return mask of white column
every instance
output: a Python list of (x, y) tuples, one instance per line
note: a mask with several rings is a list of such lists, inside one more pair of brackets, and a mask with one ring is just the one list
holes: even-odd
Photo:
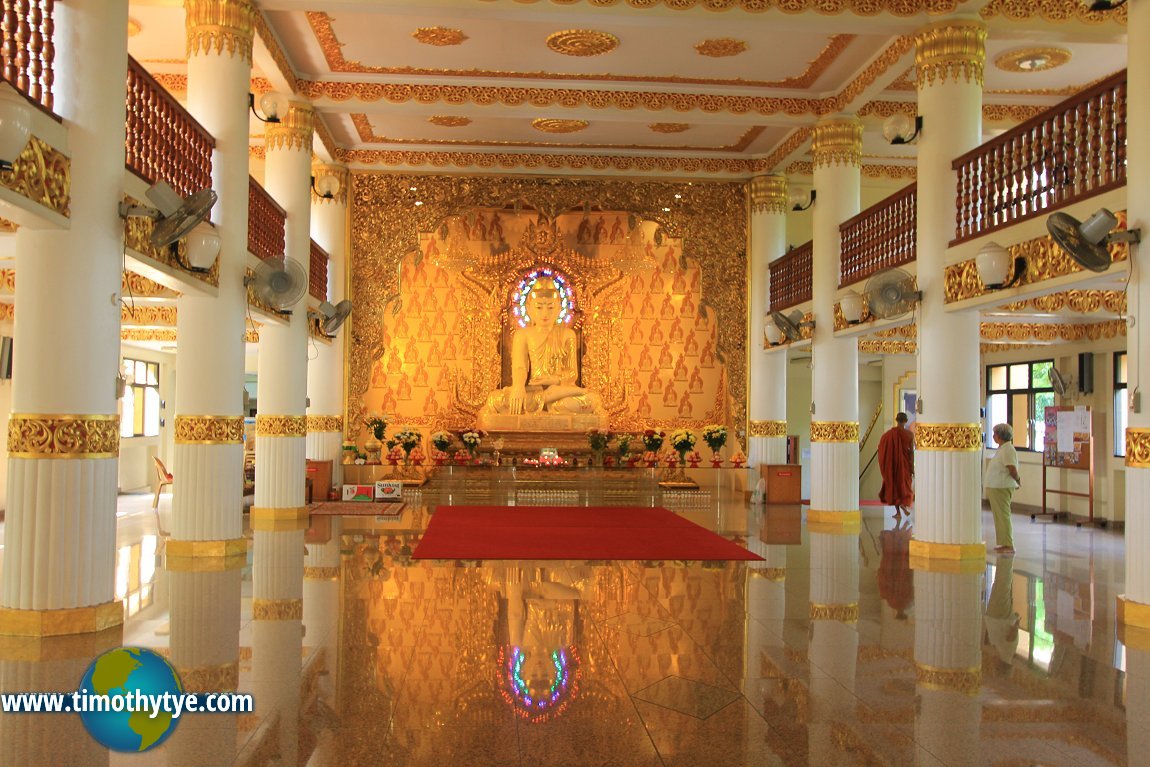
[(816, 325), (812, 342), (813, 412), (811, 416), (811, 499), (809, 519), (823, 521), (839, 517), (848, 522), (859, 519), (858, 398), (858, 355), (856, 338), (834, 338), (834, 308), (840, 273), (840, 224), (859, 212), (862, 125), (854, 115), (822, 119), (815, 127), (812, 143), (814, 162), (814, 187), (819, 194), (813, 209), (813, 275), (812, 284), (813, 312)]
[[(979, 750), (982, 707), (978, 696), (981, 680), (982, 654), (982, 572), (945, 573), (916, 570), (915, 575), (915, 662), (918, 699), (920, 703), (915, 722), (915, 740), (924, 750), (950, 764), (962, 766), (982, 764)], [(1008, 600), (1010, 596), (1010, 571), (1001, 571), (995, 577), (995, 592), (1001, 585)]]
[[(268, 323), (261, 328), (258, 366), (259, 408), (256, 423), (256, 483), (253, 513), (258, 516), (272, 510), (272, 516), (302, 515), (304, 507), (305, 454), (306, 423), (304, 414), (306, 401), (308, 338), (306, 305), (302, 299), (286, 324)], [(280, 124), (269, 124), (266, 133), (265, 189), (288, 212), (285, 227), (286, 259), (295, 260), (307, 271), (310, 254), (310, 160), (314, 114), (309, 104), (293, 101)]]
[[(1129, 411), (1126, 439), (1126, 588), (1122, 616), (1126, 624), (1150, 630), (1150, 395), (1142, 385), (1150, 380), (1150, 360), (1146, 359), (1145, 330), (1132, 329), (1127, 348), (1130, 392), (1142, 387), (1140, 412)], [(1127, 189), (1128, 227), (1141, 229), (1144, 244), (1132, 248), (1131, 257), (1145, 259), (1150, 238), (1150, 46), (1146, 42), (1150, 33), (1150, 5), (1144, 2), (1128, 3), (1128, 66)], [(1141, 322), (1150, 317), (1150, 270), (1142, 267), (1133, 269), (1129, 288), (1130, 314)]]
[[(119, 434), (115, 383), (119, 365), (119, 326), (124, 227), (116, 207), (124, 172), (127, 0), (76, 1), (56, 5), (56, 108), (69, 126), (70, 170), (70, 224), (67, 230), (38, 230), (22, 227), (16, 235), (17, 269), (14, 370), (9, 440), (5, 549), (0, 597), (0, 632), (26, 634), (79, 633), (121, 622), (121, 607), (114, 600), (115, 512)], [(55, 627), (47, 625), (44, 611), (51, 611)]]
[(854, 692), (859, 639), (857, 625), (859, 614), (859, 542), (857, 531), (850, 534), (811, 531), (810, 536), (811, 555), (810, 566), (810, 640), (808, 651), (811, 667), (819, 669), (822, 673), (812, 673), (809, 682), (811, 705), (811, 723), (808, 734), (810, 764), (833, 764), (837, 759), (832, 731), (833, 723), (854, 718), (854, 696), (843, 691)]
[[(918, 140), (917, 279), (923, 293), (918, 340), (920, 361), (919, 402), (923, 407), (916, 426), (916, 487), (913, 556), (954, 555), (953, 546), (981, 544), (981, 466), (979, 313), (944, 312), (946, 252), (954, 231), (956, 178), (951, 160), (981, 144), (983, 72), (986, 28), (980, 20), (961, 18), (934, 23), (916, 33), (918, 107), (924, 123)], [(984, 557), (984, 551), (975, 545), (963, 553), (974, 558)]]
[[(308, 363), (307, 393), (310, 403), (307, 409), (307, 434), (306, 455), (308, 459), (333, 460), (333, 483), (338, 487), (342, 482), (343, 400), (344, 380), (344, 351), (351, 321), (350, 317), (331, 344), (316, 343), (315, 358)], [(315, 165), (311, 171), (318, 181), (325, 176), (332, 176), (340, 183), (334, 199), (325, 199), (313, 193), (311, 199), (311, 226), (313, 239), (328, 253), (328, 300), (335, 305), (345, 297), (344, 274), (347, 232), (348, 173), (345, 167), (332, 165)]]
[(175, 428), (172, 538), (168, 553), (202, 554), (207, 547), (190, 542), (237, 541), (242, 538), (244, 344), (246, 292), (243, 282), (248, 249), (248, 108), (255, 9), (248, 0), (187, 0), (185, 6), (188, 47), (188, 110), (217, 139), (212, 161), (212, 186), (219, 198), (211, 214), (221, 240), (218, 297), (182, 296), (178, 303), (176, 411)]
[(777, 175), (755, 177), (749, 184), (751, 207), (750, 225), (751, 233), (749, 268), (750, 332), (748, 345), (749, 355), (750, 392), (748, 442), (748, 462), (750, 466), (785, 463), (786, 458), (786, 393), (787, 355), (784, 348), (771, 352), (765, 349), (764, 327), (769, 308), (769, 263), (786, 254), (786, 225), (787, 187), (785, 177)]
[(1139, 641), (1133, 642), (1127, 633), (1125, 644), (1126, 650), (1126, 691), (1127, 755), (1145, 754), (1150, 753), (1150, 638), (1144, 633)]

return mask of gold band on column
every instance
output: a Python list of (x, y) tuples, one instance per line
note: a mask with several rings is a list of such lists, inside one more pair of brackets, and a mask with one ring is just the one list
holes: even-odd
[(250, 525), (252, 530), (268, 532), (283, 532), (307, 529), (309, 525), (309, 513), (307, 507), (251, 507), (249, 514)]
[(311, 580), (326, 580), (337, 579), (341, 573), (341, 569), (337, 567), (308, 566), (304, 568), (304, 578)]
[(239, 666), (238, 660), (220, 664), (186, 667), (176, 667), (180, 679), (186, 692), (201, 694), (218, 691), (223, 692), (235, 692), (238, 688)]
[(787, 210), (788, 195), (787, 190), (787, 181), (785, 176), (773, 174), (753, 177), (748, 185), (752, 213), (772, 213), (785, 214)]
[(924, 541), (912, 538), (909, 545), (909, 556), (912, 569), (930, 572), (953, 574), (979, 572), (985, 567), (986, 557), (986, 543), (962, 544), (952, 544)]
[(948, 19), (925, 27), (915, 34), (917, 84), (919, 89), (931, 86), (936, 80), (940, 83), (952, 78), (957, 83), (961, 77), (967, 82), (983, 83), (987, 29), (982, 21), (975, 19)]
[(1143, 428), (1127, 427), (1125, 437), (1126, 452), (1125, 467), (1145, 469), (1150, 468), (1150, 428)]
[(973, 697), (979, 693), (981, 685), (981, 667), (957, 668), (942, 668), (916, 662), (916, 684), (930, 689), (956, 691)]
[(810, 426), (810, 442), (815, 443), (859, 443), (859, 424), (855, 422), (821, 421), (811, 421)]
[(1118, 639), (1127, 647), (1150, 652), (1150, 605), (1134, 602), (1127, 599), (1124, 595), (1120, 595), (1116, 598), (1117, 606), (1117, 619)]
[(177, 415), (174, 420), (175, 433), (174, 438), (176, 444), (204, 444), (208, 445), (227, 444), (241, 444), (244, 439), (244, 420), (241, 416), (191, 415)]
[(781, 582), (785, 580), (786, 576), (786, 568), (768, 567), (770, 568), (757, 568), (749, 570), (751, 577), (765, 579), (774, 582)]
[(825, 118), (816, 124), (812, 138), (811, 151), (815, 168), (825, 165), (845, 165), (862, 166), (862, 124), (856, 116)]
[(48, 637), (99, 632), (123, 623), (123, 604), (119, 600), (95, 605), (61, 609), (28, 609), (0, 608), (0, 634), (33, 637)]
[(814, 524), (832, 526), (836, 526), (859, 525), (861, 521), (861, 512), (857, 510), (838, 511), (809, 509), (807, 516), (808, 524)]
[(748, 426), (748, 433), (750, 437), (773, 438), (785, 438), (787, 435), (787, 422), (784, 420), (751, 420)]
[(256, 437), (305, 437), (307, 432), (306, 419), (304, 415), (256, 415)]
[(257, 599), (252, 602), (253, 616), (254, 620), (302, 620), (302, 599)]
[(339, 432), (343, 432), (343, 420), (342, 416), (334, 415), (329, 416), (313, 415), (309, 415), (305, 417), (306, 433)]
[(252, 61), (254, 18), (257, 12), (250, 0), (185, 0), (186, 51), (188, 57), (201, 53), (208, 54), (214, 52), (219, 56), (226, 50), (229, 56), (237, 55), (248, 61)]
[(315, 123), (315, 112), (308, 103), (292, 101), (287, 114), (282, 116), (278, 123), (266, 123), (265, 128), (265, 145), (266, 151), (291, 149), (310, 152)]
[(165, 552), (168, 557), (178, 557), (191, 558), (195, 557), (212, 558), (224, 558), (245, 555), (248, 549), (248, 540), (244, 538), (236, 539), (210, 540), (183, 540), (169, 539), (165, 546)]
[(953, 451), (962, 452), (982, 450), (984, 437), (981, 428), (978, 424), (937, 424), (920, 422), (915, 426), (914, 437), (915, 450)]
[(823, 604), (811, 602), (809, 616), (810, 620), (828, 620), (846, 622), (857, 622), (859, 618), (859, 606), (857, 602), (844, 604)]
[(11, 414), (8, 431), (8, 447), (9, 457), (36, 459), (93, 459), (114, 458), (118, 456), (120, 436), (119, 415), (85, 414)]

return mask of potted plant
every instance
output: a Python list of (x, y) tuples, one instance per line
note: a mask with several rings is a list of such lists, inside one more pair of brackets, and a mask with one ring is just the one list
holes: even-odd
[(702, 434), (704, 440), (712, 452), (712, 464), (714, 468), (719, 468), (722, 464), (722, 460), (719, 454), (727, 439), (727, 430), (724, 425), (712, 424), (707, 426), (703, 429)]

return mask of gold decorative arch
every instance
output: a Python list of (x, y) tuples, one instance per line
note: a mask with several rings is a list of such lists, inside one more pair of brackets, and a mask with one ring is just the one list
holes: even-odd
[[(389, 303), (399, 295), (399, 278), (404, 259), (420, 248), (420, 233), (436, 232), (447, 220), (479, 209), (535, 212), (541, 225), (566, 214), (596, 211), (629, 212), (658, 226), (666, 237), (682, 240), (683, 255), (699, 265), (702, 303), (716, 321), (716, 354), (726, 371), (722, 409), (727, 423), (739, 431), (746, 429), (747, 387), (746, 342), (747, 315), (746, 206), (743, 183), (680, 183), (584, 179), (424, 176), (360, 172), (352, 173), (351, 192), (350, 297), (356, 305), (348, 331), (345, 435), (352, 440), (358, 435), (374, 365), (387, 351), (381, 318)], [(505, 293), (500, 289), (491, 297), (492, 276), (470, 268), (460, 276), (460, 287), (474, 294), (476, 302), (487, 291), (487, 300), (498, 301)], [(482, 338), (499, 332), (491, 325), (495, 314), (470, 320), (463, 331)], [(558, 259), (569, 273), (580, 274), (580, 253), (567, 251)], [(608, 281), (583, 273), (594, 289), (601, 290)], [(490, 373), (498, 377), (498, 366)]]

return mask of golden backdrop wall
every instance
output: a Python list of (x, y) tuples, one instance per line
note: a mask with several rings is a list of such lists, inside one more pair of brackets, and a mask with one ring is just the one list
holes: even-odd
[(516, 285), (532, 268), (545, 267), (567, 276), (574, 294), (575, 322), (583, 336), (582, 385), (602, 393), (613, 429), (694, 428), (717, 422), (742, 431), (746, 420), (746, 218), (744, 192), (741, 183), (681, 184), (601, 180), (432, 177), (361, 173), (352, 176), (349, 294), (355, 305), (347, 338), (347, 438), (357, 439), (365, 413), (386, 412), (398, 423), (428, 428), (471, 428), (487, 394), (507, 383), (503, 348), (515, 319), (509, 310)]

